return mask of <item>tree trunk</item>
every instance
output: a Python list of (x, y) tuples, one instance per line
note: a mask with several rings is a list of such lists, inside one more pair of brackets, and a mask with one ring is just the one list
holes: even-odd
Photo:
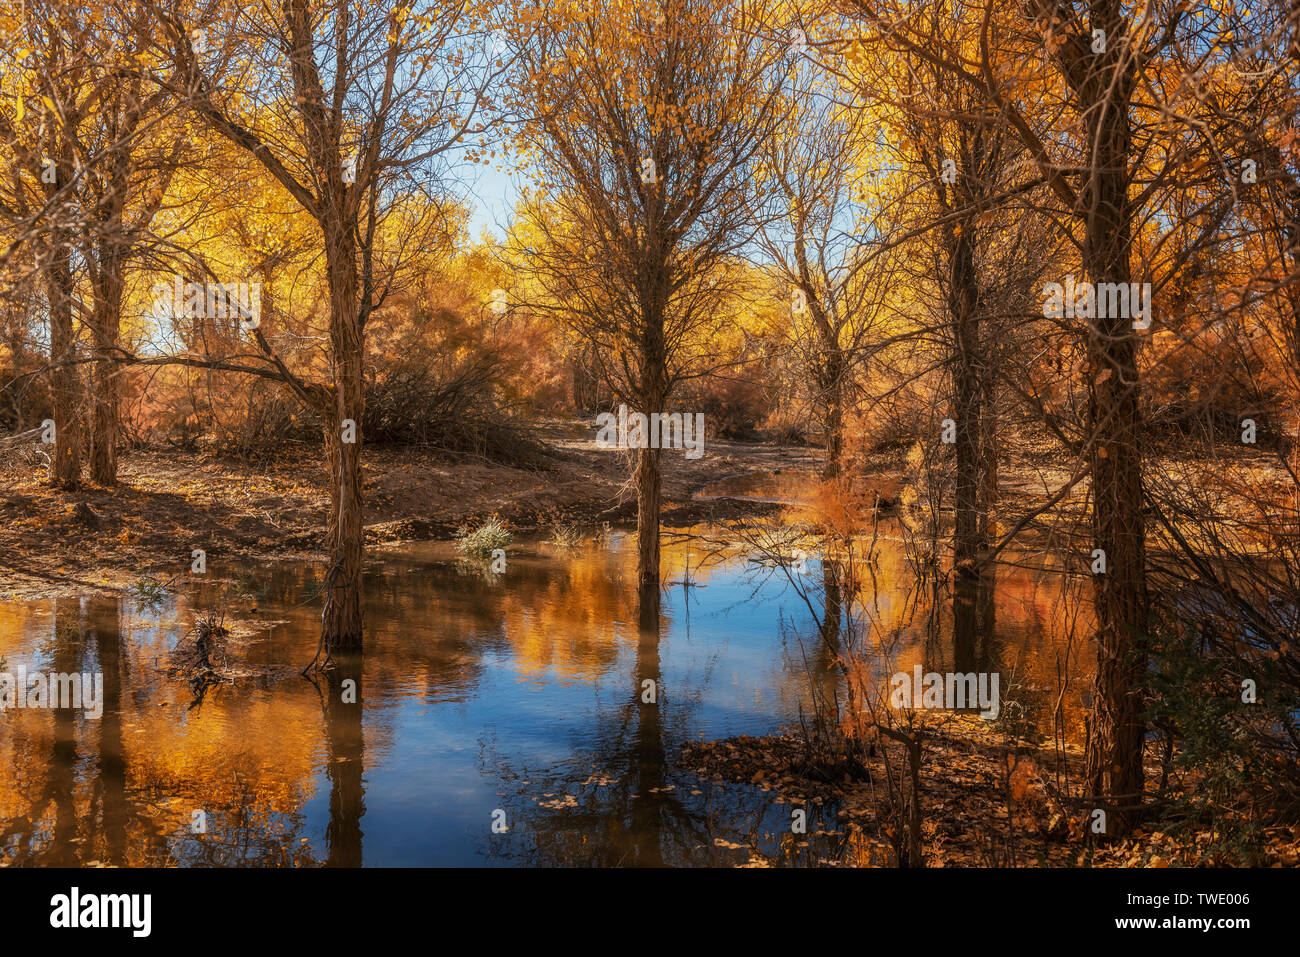
[(54, 486), (69, 490), (77, 488), (80, 484), (84, 438), (81, 417), (81, 380), (78, 368), (75, 364), (76, 348), (73, 315), (73, 282), (68, 258), (70, 246), (56, 232), (46, 267), (46, 285), (50, 316), (50, 350), (52, 369), (52, 396), (55, 445), (50, 481)]
[(119, 339), (120, 327), (122, 280), (117, 265), (101, 262), (101, 279), (97, 289), (93, 325), (96, 360), (92, 367), (94, 411), (92, 425), (90, 464), (93, 481), (109, 487), (117, 482), (117, 457), (116, 452), (120, 415), (120, 370), (114, 351)]
[(953, 615), (953, 669), (960, 673), (996, 671), (996, 663), (993, 653), (996, 624), (996, 569), (991, 566), (976, 575), (958, 575), (954, 584), (952, 611)]
[(637, 453), (636, 486), (637, 502), (638, 568), (638, 588), (643, 593), (652, 590), (657, 591), (660, 584), (660, 558), (659, 519), (661, 503), (660, 449), (642, 448)]
[(983, 457), (981, 451), (984, 414), (982, 355), (977, 314), (978, 292), (975, 268), (973, 223), (966, 221), (960, 234), (953, 237), (951, 245), (948, 309), (954, 343), (953, 369), (955, 437), (955, 494), (954, 571), (957, 576), (976, 576), (975, 564), (988, 546), (981, 536), (981, 529), (987, 529), (987, 519), (981, 520), (980, 507), (985, 482)]
[[(1282, 223), (1282, 260), (1288, 274), (1292, 277), (1285, 290), (1291, 309), (1291, 326), (1284, 338), (1289, 340), (1292, 362), (1288, 374), (1293, 396), (1290, 420), (1287, 424), (1290, 449), (1291, 467), (1295, 475), (1300, 475), (1300, 180), (1288, 174), (1282, 191), (1279, 216)], [(1300, 0), (1290, 0), (1290, 33), (1287, 46), (1289, 59), (1294, 63), (1300, 61)], [(1274, 169), (1283, 170), (1286, 166), (1276, 145), (1269, 147)], [(1300, 515), (1300, 489), (1298, 487), (1295, 504), (1296, 512)], [(1300, 119), (1300, 115), (1293, 109), (1293, 119)]]
[(325, 230), (330, 295), (332, 356), (334, 363), (334, 405), (325, 417), (325, 436), (331, 476), (331, 501), (328, 538), (330, 558), (323, 615), (323, 636), (327, 653), (361, 651), (363, 633), (363, 614), (361, 598), (364, 526), (361, 481), (362, 420), (364, 405), (362, 370), (364, 348), (359, 309), (356, 258), (352, 231), (343, 225)]
[[(1134, 823), (1143, 792), (1143, 685), (1146, 661), (1147, 598), (1137, 343), (1130, 316), (1096, 316), (1088, 330), (1090, 458), (1094, 547), (1106, 552), (1106, 572), (1094, 576), (1094, 599), (1097, 622), (1097, 674), (1087, 742), (1085, 775), (1089, 795), (1106, 802), (1108, 837), (1124, 836)], [(1128, 46), (1120, 40), (1125, 22), (1117, 0), (1097, 0), (1093, 21), (1108, 32), (1107, 65), (1092, 70), (1081, 91), (1090, 150), (1089, 176), (1081, 199), (1088, 216), (1083, 256), (1086, 278), (1092, 282), (1128, 283), (1131, 277), (1129, 176), (1131, 67), (1122, 64)]]
[(843, 420), (844, 364), (836, 343), (827, 347), (833, 350), (824, 361), (821, 389), (825, 400), (824, 423), (826, 450), (826, 459), (821, 478), (828, 480), (837, 477), (841, 471), (843, 452)]
[[(647, 447), (657, 442), (646, 441), (647, 448), (638, 449), (636, 471), (638, 553), (638, 589), (644, 595), (651, 587), (657, 591), (660, 585), (660, 559), (659, 522), (661, 503), (660, 449)], [(647, 417), (656, 412), (666, 412), (665, 406), (668, 396), (667, 365), (665, 348), (663, 307), (651, 298), (645, 310), (645, 324), (642, 330), (639, 356), (641, 377), (637, 390), (640, 404)]]
[(993, 520), (993, 509), (997, 506), (999, 491), (999, 457), (997, 397), (996, 377), (993, 368), (996, 360), (992, 340), (994, 332), (985, 321), (982, 339), (986, 342), (982, 354), (984, 363), (982, 392), (982, 416), (980, 426), (980, 452), (983, 480), (978, 508), (979, 516), (979, 538), (985, 549), (996, 531)]
[(843, 591), (840, 580), (840, 569), (838, 563), (830, 554), (830, 541), (828, 536), (826, 540), (826, 549), (822, 558), (823, 612), (820, 630), (823, 643), (837, 656), (841, 654), (841, 625), (843, 617)]

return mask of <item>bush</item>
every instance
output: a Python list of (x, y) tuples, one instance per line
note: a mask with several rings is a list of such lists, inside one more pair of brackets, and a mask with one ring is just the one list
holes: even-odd
[(14, 363), (10, 360), (0, 360), (0, 433), (15, 434), (40, 426), (41, 422), (52, 415), (52, 406), (49, 392), (47, 375), (39, 374), (40, 366), (33, 363)]
[[(468, 321), (457, 309), (404, 306), (372, 319), (364, 381), (365, 405), (361, 426), (366, 443), (429, 446), (457, 457), (473, 457), (538, 469), (548, 463), (548, 450), (520, 419), (509, 381), (516, 375), (514, 356), (529, 351), (513, 347), (509, 336), (498, 341), (487, 327)], [(153, 380), (153, 394), (147, 402), (124, 401), (125, 432), (139, 445), (149, 436), (190, 450), (207, 443), (246, 458), (273, 454), (291, 442), (321, 443), (321, 418), (276, 380), (227, 375), (215, 380), (204, 373), (172, 371)]]
[(569, 548), (578, 547), (582, 542), (582, 530), (580, 526), (574, 523), (555, 523), (553, 527), (553, 537), (550, 543)]
[(747, 379), (707, 376), (684, 385), (676, 398), (676, 405), (691, 412), (702, 412), (705, 416), (707, 436), (731, 439), (754, 439), (760, 425), (769, 414), (770, 404), (759, 382)]
[(448, 308), (431, 315), (420, 316), (377, 334), (366, 376), (366, 407), (362, 428), (368, 441), (428, 445), (453, 454), (470, 455), (517, 465), (542, 466), (546, 450), (512, 408), (503, 385), (512, 365), (504, 346), (490, 341), (484, 326), (472, 324)]
[[(1184, 446), (1188, 440), (1239, 440), (1242, 417), (1252, 417), (1259, 421), (1259, 442), (1262, 446), (1276, 437), (1278, 414), (1286, 409), (1285, 383), (1269, 376), (1257, 358), (1249, 358), (1252, 351), (1249, 338), (1232, 329), (1213, 327), (1187, 343), (1171, 333), (1157, 334), (1143, 370), (1145, 415), (1152, 442)], [(1212, 382), (1206, 383), (1205, 369), (1212, 368), (1218, 374)]]
[(512, 543), (513, 537), (503, 521), (498, 516), (493, 516), (471, 531), (466, 525), (457, 530), (456, 550), (469, 558), (485, 561), (490, 560), (496, 550), (505, 548)]

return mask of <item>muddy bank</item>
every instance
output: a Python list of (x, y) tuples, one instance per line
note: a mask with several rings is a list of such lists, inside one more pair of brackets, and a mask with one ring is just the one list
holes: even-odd
[[(246, 462), (213, 453), (165, 450), (128, 451), (121, 456), (118, 485), (110, 490), (91, 485), (71, 494), (48, 488), (43, 466), (7, 466), (0, 488), (0, 597), (11, 599), (118, 593), (145, 574), (167, 577), (189, 571), (193, 549), (203, 549), (209, 561), (322, 560), (328, 510), (328, 476), (318, 448), (295, 445), (269, 461)], [(550, 451), (542, 468), (526, 469), (481, 461), (455, 460), (430, 450), (378, 446), (367, 448), (364, 463), (367, 539), (373, 557), (387, 544), (450, 537), (459, 526), (497, 514), (521, 532), (561, 522), (595, 523), (635, 520), (635, 499), (627, 482), (627, 455), (595, 447), (593, 430), (576, 421), (548, 424), (540, 434)], [(810, 447), (709, 440), (706, 456), (692, 460), (675, 450), (663, 454), (664, 525), (671, 526), (775, 510), (769, 505), (730, 499), (693, 503), (691, 494), (714, 480), (755, 471), (820, 469), (821, 451)]]
[[(45, 467), (8, 460), (0, 463), (0, 597), (15, 599), (120, 592), (144, 574), (163, 578), (188, 573), (193, 551), (202, 548), (211, 561), (323, 560), (328, 504), (328, 477), (319, 448), (305, 443), (279, 449), (275, 458), (244, 461), (213, 452), (165, 450), (130, 451), (121, 455), (118, 485), (110, 490), (89, 484), (72, 494), (48, 488)], [(596, 448), (593, 428), (579, 420), (550, 420), (538, 429), (548, 451), (540, 467), (522, 468), (409, 447), (368, 446), (363, 465), (367, 538), (371, 557), (380, 557), (386, 545), (451, 537), (459, 527), (497, 514), (520, 532), (562, 523), (634, 522), (635, 498), (629, 480), (630, 454)], [(906, 447), (856, 454), (833, 496), (819, 494), (824, 453), (819, 447), (710, 439), (704, 457), (689, 460), (679, 449), (663, 454), (663, 527), (676, 528), (711, 521), (776, 515), (791, 498), (804, 501), (834, 524), (861, 529), (875, 509), (907, 508)], [(1071, 466), (1043, 443), (1027, 443), (999, 467), (998, 534), (1017, 526), (1017, 540), (1049, 547), (1086, 522), (1087, 482), (1081, 482), (1049, 510), (1038, 511), (1055, 489), (1069, 483)], [(732, 492), (726, 480), (757, 474), (762, 482), (738, 482)], [(696, 498), (697, 491), (716, 483), (716, 494)], [(765, 483), (780, 491), (781, 498), (765, 498)], [(1151, 548), (1165, 545), (1153, 528)], [(1252, 465), (1267, 475), (1266, 458)]]

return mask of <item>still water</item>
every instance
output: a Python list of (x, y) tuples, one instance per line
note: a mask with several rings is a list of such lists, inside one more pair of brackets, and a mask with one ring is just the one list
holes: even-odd
[[(860, 848), (833, 829), (834, 808), (811, 808), (808, 839), (789, 835), (790, 809), (757, 787), (699, 779), (677, 760), (685, 742), (771, 732), (797, 721), (814, 688), (839, 681), (830, 655), (817, 647), (815, 613), (782, 574), (756, 564), (729, 526), (717, 524), (669, 536), (664, 547), (665, 590), (658, 628), (637, 625), (634, 534), (617, 528), (574, 549), (527, 537), (510, 546), (507, 570), (499, 576), (462, 564), (448, 543), (426, 543), (371, 553), (365, 585), (367, 631), (365, 656), (311, 682), (298, 673), (317, 650), (320, 569), (300, 563), (210, 568), (201, 584), (179, 584), (153, 605), (129, 599), (70, 599), (0, 603), (0, 669), (103, 673), (104, 711), (97, 720), (75, 710), (11, 709), (0, 714), (0, 865), (734, 865), (754, 861), (803, 866), (866, 862)], [(1073, 671), (1088, 656), (1063, 640), (1062, 576), (1057, 572), (1010, 566), (997, 576), (993, 629), (966, 647), (952, 639), (950, 608), (926, 606), (897, 539), (885, 533), (866, 614), (906, 642), (901, 666), (1013, 671), (1024, 701), (1053, 697), (1060, 664)], [(241, 678), (196, 696), (168, 659), (200, 612), (223, 608)], [(349, 681), (355, 682), (359, 706), (340, 706)], [(657, 704), (642, 703), (646, 679), (656, 681)], [(806, 573), (821, 574), (814, 556)]]

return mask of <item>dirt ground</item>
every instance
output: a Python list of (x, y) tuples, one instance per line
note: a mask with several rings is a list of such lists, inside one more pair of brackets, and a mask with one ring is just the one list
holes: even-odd
[[(145, 574), (166, 578), (189, 569), (193, 549), (202, 548), (210, 558), (322, 560), (328, 505), (328, 477), (320, 447), (304, 443), (281, 450), (273, 460), (246, 461), (215, 451), (146, 450), (126, 452), (119, 460), (119, 484), (111, 490), (88, 484), (75, 493), (56, 491), (47, 486), (45, 465), (25, 463), (11, 455), (0, 461), (0, 599), (19, 599), (120, 592)], [(550, 450), (543, 468), (525, 469), (410, 447), (367, 446), (363, 461), (367, 538), (373, 553), (387, 544), (450, 537), (459, 527), (496, 514), (521, 531), (567, 522), (588, 523), (635, 521), (635, 499), (627, 479), (631, 462), (627, 453), (597, 448), (591, 424), (578, 420), (550, 420), (539, 426), (539, 436)], [(710, 483), (759, 472), (820, 472), (825, 452), (812, 446), (710, 439), (703, 457), (691, 461), (678, 449), (663, 455), (664, 527), (779, 511), (779, 505), (730, 496), (726, 490), (704, 502), (691, 497)], [(1022, 437), (1007, 443), (1007, 461), (999, 464), (999, 535), (1069, 481), (1073, 465), (1049, 445)], [(898, 504), (907, 448), (877, 451), (852, 463), (853, 481), (845, 502), (860, 515)], [(1081, 483), (1049, 513), (1024, 523), (1017, 536), (1049, 545), (1065, 531), (1086, 527), (1086, 483)], [(1262, 453), (1237, 466), (1264, 477), (1276, 471)], [(1174, 471), (1186, 463), (1162, 458), (1155, 467)]]
[[(188, 570), (193, 549), (202, 548), (209, 559), (322, 559), (328, 504), (328, 476), (320, 449), (305, 445), (282, 453), (276, 460), (248, 462), (210, 452), (155, 450), (126, 452), (119, 461), (119, 484), (111, 490), (88, 484), (76, 493), (51, 490), (44, 466), (8, 465), (0, 474), (0, 599), (23, 599), (119, 592), (146, 574), (165, 577)], [(635, 499), (625, 485), (628, 463), (624, 453), (596, 448), (592, 429), (577, 421), (547, 423), (540, 436), (553, 451), (544, 469), (528, 470), (479, 461), (460, 461), (428, 450), (372, 446), (364, 454), (367, 541), (371, 545), (450, 537), (459, 526), (497, 514), (521, 531), (558, 522), (617, 522), (635, 519)], [(664, 453), (664, 524), (676, 525), (741, 511), (762, 511), (762, 504), (736, 501), (691, 502), (691, 494), (711, 482), (756, 471), (820, 469), (822, 452), (817, 448), (710, 440), (703, 457), (690, 461), (678, 449)]]

